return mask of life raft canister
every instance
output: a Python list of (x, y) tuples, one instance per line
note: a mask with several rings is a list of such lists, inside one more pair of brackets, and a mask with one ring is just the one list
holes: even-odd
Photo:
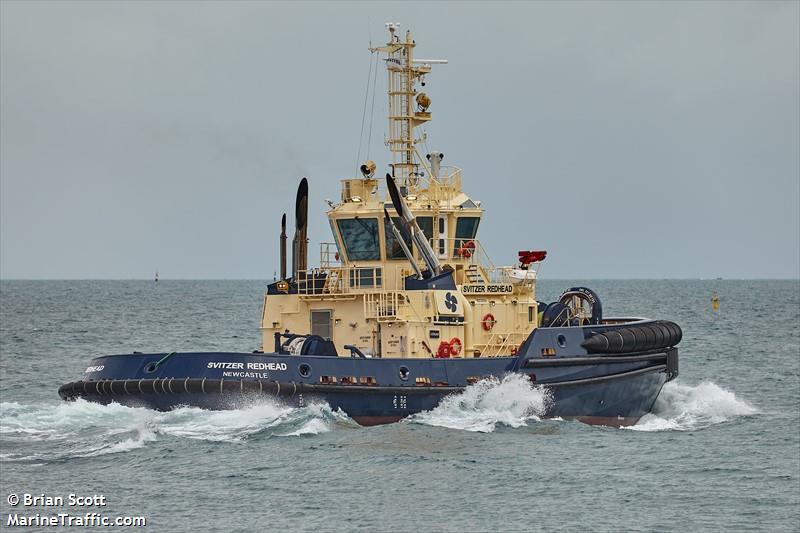
[(450, 348), (450, 352), (453, 357), (459, 355), (462, 349), (462, 343), (460, 339), (456, 337), (451, 339), (449, 344)]
[(491, 313), (487, 313), (481, 320), (481, 324), (483, 329), (488, 332), (493, 328), (496, 323), (496, 319)]

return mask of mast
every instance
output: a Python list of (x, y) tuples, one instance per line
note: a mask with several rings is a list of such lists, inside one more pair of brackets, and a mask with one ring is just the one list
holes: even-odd
[(411, 190), (417, 187), (423, 164), (416, 153), (416, 144), (420, 139), (415, 139), (413, 130), (431, 119), (431, 115), (428, 111), (431, 101), (425, 93), (416, 91), (417, 82), (424, 86), (424, 76), (430, 72), (432, 63), (447, 63), (447, 60), (415, 60), (412, 55), (415, 44), (410, 31), (406, 32), (404, 42), (396, 33), (399, 27), (399, 23), (385, 23), (390, 35), (390, 39), (386, 46), (369, 48), (373, 52), (382, 52), (387, 54), (385, 61), (388, 73), (389, 127), (386, 143), (393, 157), (393, 176), (401, 186)]

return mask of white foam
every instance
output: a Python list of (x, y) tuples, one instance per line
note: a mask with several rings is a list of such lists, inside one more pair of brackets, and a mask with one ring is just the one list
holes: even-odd
[(409, 418), (409, 422), (476, 432), (493, 432), (498, 424), (515, 428), (527, 425), (527, 421), (538, 420), (545, 413), (550, 397), (546, 390), (534, 387), (526, 376), (511, 373), (502, 379), (490, 378), (469, 386), (461, 393), (448, 396), (441, 401), (439, 405), (432, 410), (416, 414)]
[(297, 430), (279, 436), (287, 437), (307, 435), (315, 435), (331, 431), (330, 425), (323, 420), (314, 418), (305, 423)]
[(159, 412), (140, 407), (127, 407), (115, 403), (104, 405), (78, 400), (74, 402), (57, 404), (27, 405), (11, 402), (0, 403), (0, 429), (4, 439), (16, 448), (15, 453), (4, 453), (0, 459), (7, 461), (53, 460), (62, 457), (91, 457), (135, 450), (161, 438), (174, 438), (226, 442), (241, 442), (263, 432), (284, 436), (295, 436), (325, 433), (333, 428), (334, 423), (349, 420), (342, 412), (333, 412), (327, 404), (313, 404), (300, 408), (290, 407), (267, 400), (253, 403), (243, 408), (223, 411), (211, 411), (193, 407), (180, 407), (167, 412)]
[(239, 442), (254, 434), (258, 433), (268, 428), (281, 424), (293, 409), (289, 407), (266, 402), (261, 402), (241, 409), (218, 411), (205, 410), (195, 407), (182, 407), (166, 412), (155, 414), (156, 432), (160, 434), (192, 439), (226, 442)]
[(302, 425), (297, 430), (286, 433), (275, 435), (287, 437), (322, 434), (331, 431), (336, 424), (355, 424), (345, 413), (338, 409), (334, 412), (327, 403), (311, 403), (303, 408), (292, 411), (292, 417), (298, 422), (302, 421)]
[(81, 457), (93, 457), (103, 455), (129, 451), (144, 447), (148, 442), (152, 442), (156, 440), (156, 435), (148, 428), (143, 428), (136, 432), (136, 436), (118, 442), (102, 443), (99, 446), (84, 453), (76, 453), (75, 455)]
[(723, 388), (710, 381), (704, 381), (695, 386), (685, 385), (674, 382), (667, 383), (663, 388), (655, 404), (651, 413), (642, 417), (638, 423), (628, 429), (640, 431), (661, 431), (670, 430), (685, 431), (699, 429), (740, 417), (757, 414), (758, 410), (746, 401), (736, 397), (734, 393)]
[(102, 405), (89, 402), (81, 399), (74, 402), (40, 406), (34, 405), (24, 405), (14, 402), (0, 403), (0, 427), (5, 435), (20, 436), (32, 440), (44, 440), (70, 433), (74, 433), (95, 428), (105, 428), (111, 431), (128, 431), (133, 426), (141, 425), (146, 419), (147, 410), (125, 407), (118, 404)]

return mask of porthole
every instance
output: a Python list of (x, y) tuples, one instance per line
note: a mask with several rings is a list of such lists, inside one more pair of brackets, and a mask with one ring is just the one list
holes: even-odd
[(312, 369), (310, 365), (306, 363), (303, 363), (298, 366), (298, 372), (301, 377), (307, 378), (311, 375)]
[(557, 338), (557, 342), (560, 347), (565, 348), (567, 345), (567, 341), (565, 336), (563, 335), (558, 335)]
[(399, 375), (400, 379), (404, 381), (408, 379), (410, 374), (410, 370), (405, 366), (401, 366), (399, 369)]

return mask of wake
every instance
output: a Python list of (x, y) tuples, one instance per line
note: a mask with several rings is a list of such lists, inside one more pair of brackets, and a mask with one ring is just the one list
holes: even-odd
[(635, 425), (626, 429), (641, 431), (665, 431), (669, 430), (686, 431), (700, 429), (735, 419), (735, 418), (757, 414), (758, 410), (746, 401), (736, 397), (734, 393), (723, 388), (710, 381), (705, 381), (693, 386), (670, 382), (664, 386), (650, 414), (646, 415)]
[(533, 386), (527, 377), (519, 374), (510, 374), (502, 379), (490, 378), (469, 386), (461, 393), (445, 397), (436, 408), (410, 416), (408, 422), (475, 432), (492, 433), (499, 425), (514, 428), (526, 426), (529, 421), (539, 421), (544, 414), (550, 401), (550, 395), (546, 390)]
[[(322, 403), (312, 403), (303, 407), (292, 407), (264, 400), (236, 410), (211, 411), (193, 407), (181, 407), (168, 412), (161, 412), (139, 407), (127, 407), (115, 403), (104, 405), (78, 400), (70, 403), (35, 405), (6, 402), (0, 403), (0, 438), (3, 442), (1, 461), (47, 462), (79, 457), (93, 457), (136, 450), (161, 439), (172, 438), (216, 442), (241, 443), (260, 436), (293, 438), (328, 433), (338, 425), (356, 425), (347, 415)], [(494, 432), (498, 427), (519, 428), (542, 420), (552, 400), (547, 388), (533, 386), (525, 375), (511, 374), (502, 379), (490, 378), (469, 386), (462, 392), (444, 398), (436, 408), (406, 418), (407, 423), (486, 433)], [(690, 431), (757, 414), (759, 409), (709, 380), (693, 386), (670, 382), (665, 385), (650, 414), (645, 415), (638, 423), (625, 429), (637, 431)]]
[(91, 457), (134, 450), (165, 437), (216, 442), (243, 442), (262, 434), (278, 437), (292, 437), (327, 433), (338, 423), (352, 423), (348, 417), (339, 411), (334, 411), (326, 404), (313, 403), (304, 407), (293, 407), (262, 401), (237, 410), (211, 411), (193, 407), (182, 407), (166, 412), (160, 412), (140, 407), (128, 407), (118, 404), (102, 405), (82, 400), (56, 405), (28, 405), (11, 402), (0, 403), (0, 436), (6, 445), (0, 459), (7, 461), (49, 461), (75, 457)]

